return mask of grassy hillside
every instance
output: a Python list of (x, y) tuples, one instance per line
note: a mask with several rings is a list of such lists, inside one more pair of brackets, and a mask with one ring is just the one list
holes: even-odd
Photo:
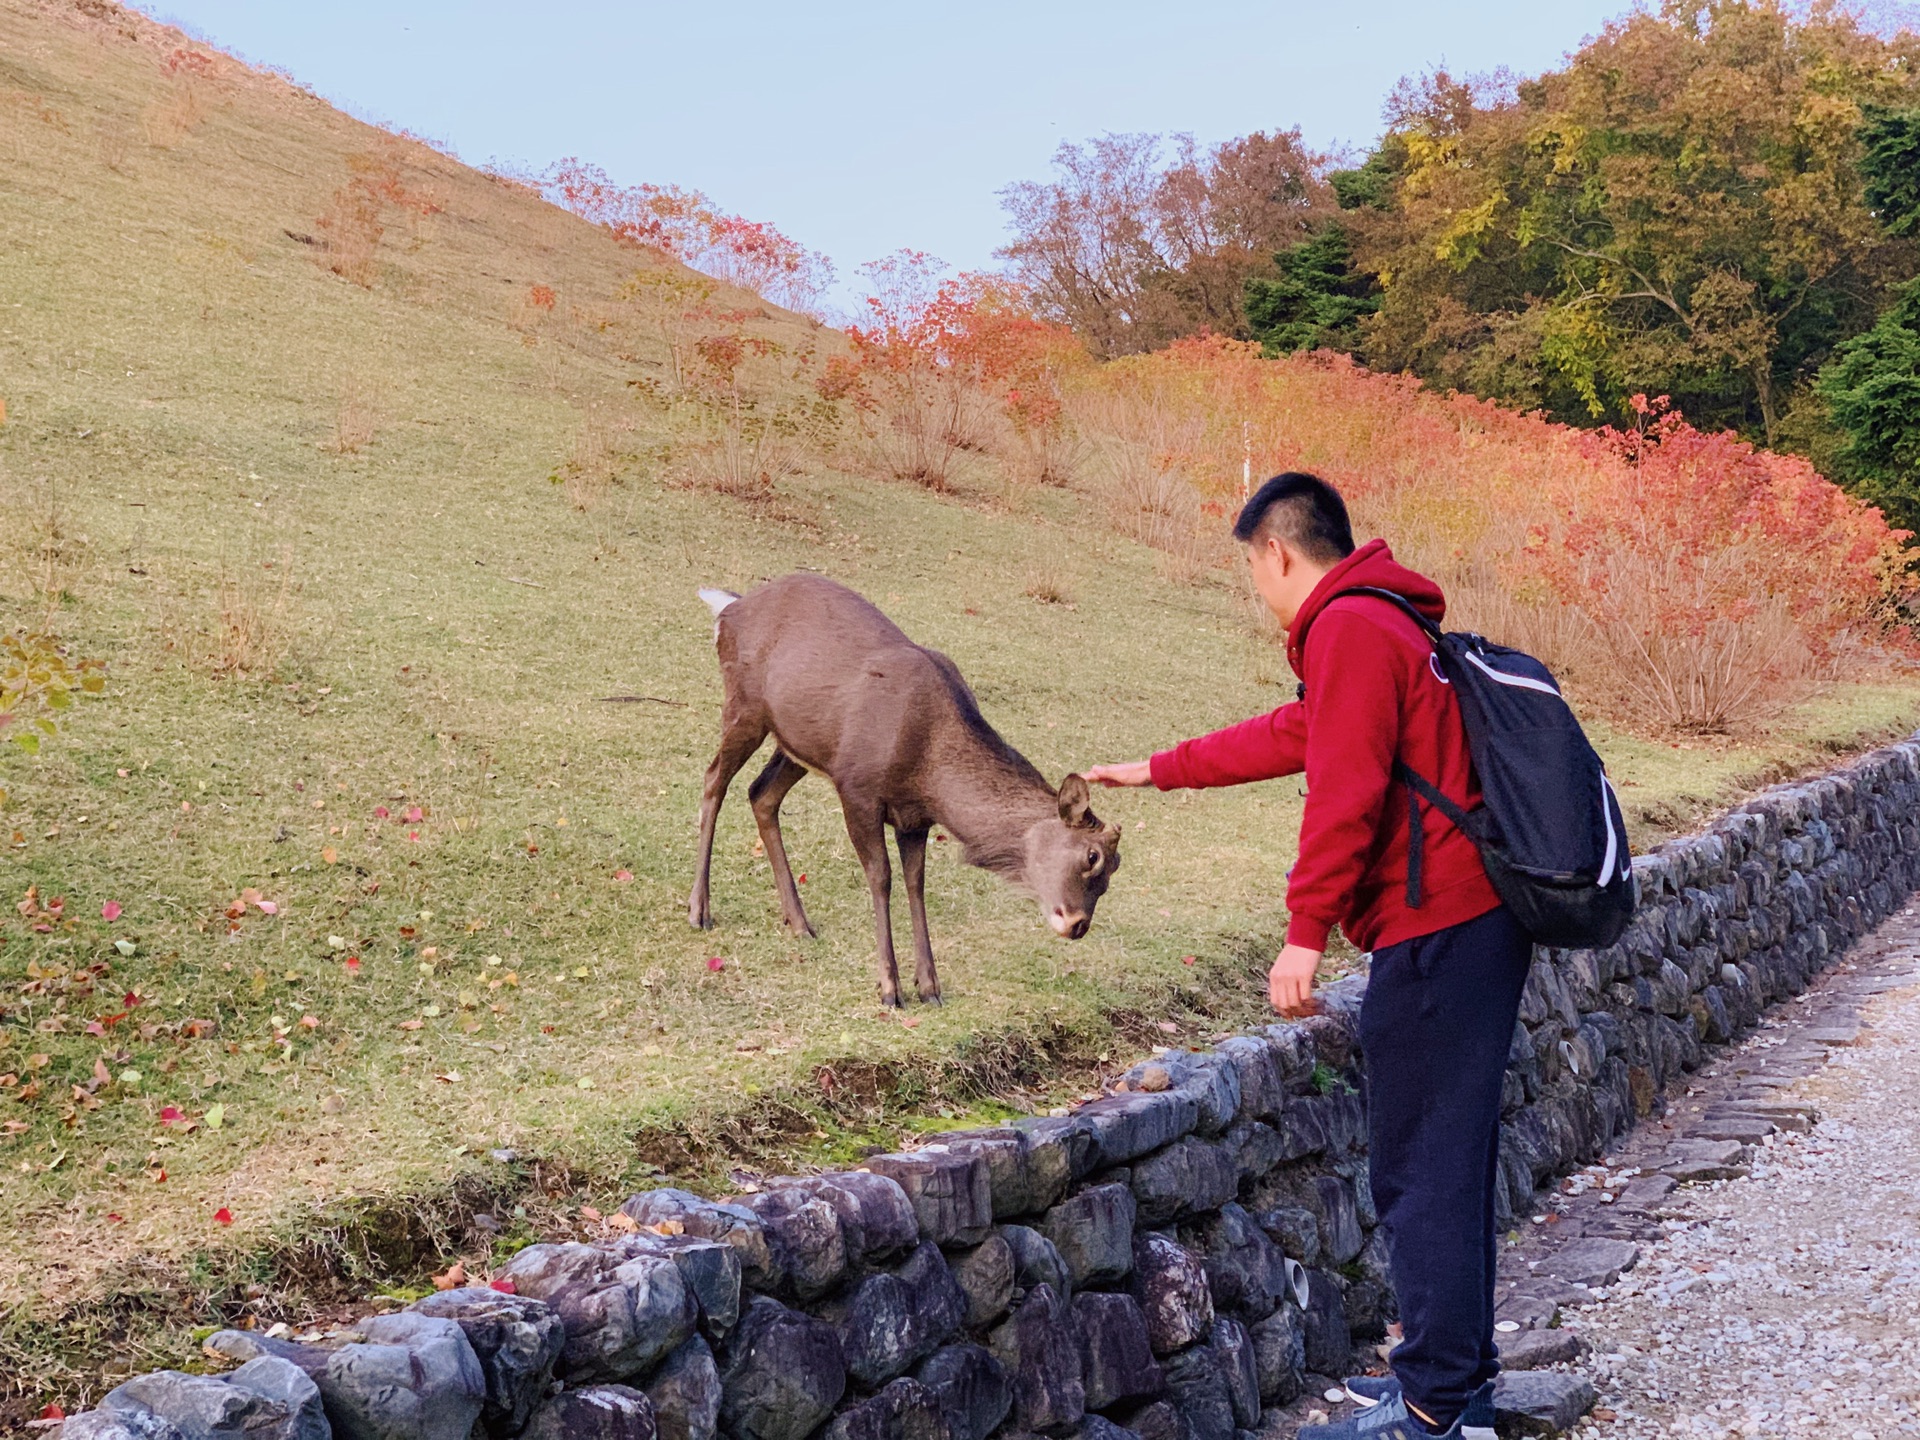
[[(1167, 585), (1149, 553), (1084, 520), (1084, 495), (1010, 490), (983, 464), (948, 497), (862, 479), (818, 460), (751, 503), (713, 492), (685, 468), (686, 420), (651, 397), (668, 345), (633, 276), (670, 270), (520, 190), (360, 124), (269, 74), (170, 58), (181, 38), (97, 1), (0, 0), (0, 629), (47, 630), (107, 667), (108, 684), (40, 754), (1, 757), (0, 1200), (0, 1402), (83, 1397), (106, 1372), (181, 1358), (195, 1323), (366, 1292), (488, 1238), (452, 1221), (497, 1210), (508, 1245), (668, 1168), (711, 1179), (742, 1157), (845, 1154), (913, 1114), (944, 1124), (985, 1095), (1044, 1104), (1150, 1041), (1199, 1035), (1259, 1014), (1255, 973), (1279, 935), (1300, 787), (1101, 801), (1126, 827), (1124, 868), (1084, 943), (1054, 941), (1029, 902), (936, 846), (927, 889), (948, 1004), (892, 1016), (875, 1007), (868, 899), (827, 784), (804, 782), (787, 806), (789, 840), (820, 940), (785, 935), (740, 791), (722, 816), (711, 935), (685, 926), (695, 810), (720, 698), (707, 615), (692, 593), (812, 566), (856, 585), (972, 677), (989, 717), (1049, 775), (1149, 748), (1283, 701), (1282, 671), (1232, 584)], [(1915, 722), (1910, 690), (1851, 687), (1768, 734), (1719, 746), (1608, 738), (1644, 837), (1684, 822), (1754, 778)], [(341, 189), (370, 174), (387, 187), (379, 245), (340, 274)], [(833, 341), (806, 319), (765, 309), (749, 323), (791, 351)]]

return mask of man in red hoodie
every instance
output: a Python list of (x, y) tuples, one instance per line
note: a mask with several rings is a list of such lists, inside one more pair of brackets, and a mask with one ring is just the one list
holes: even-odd
[(1530, 940), (1494, 893), (1473, 841), (1430, 806), (1420, 806), (1421, 846), (1410, 846), (1412, 810), (1395, 762), (1426, 778), (1464, 810), (1481, 803), (1458, 704), (1421, 627), (1389, 598), (1341, 593), (1362, 586), (1400, 596), (1438, 623), (1446, 607), (1435, 583), (1397, 564), (1382, 539), (1356, 548), (1344, 502), (1333, 486), (1311, 475), (1285, 473), (1264, 483), (1234, 524), (1259, 594), (1287, 631), (1288, 660), (1302, 682), (1298, 701), (1130, 764), (1094, 766), (1086, 777), (1106, 785), (1201, 789), (1305, 773), (1307, 791), (1297, 862), (1288, 876), (1288, 935), (1270, 973), (1271, 1002), (1283, 1014), (1305, 1014), (1330, 932), (1337, 925), (1372, 961), (1360, 1027), (1368, 1078), (1370, 1181), (1388, 1244), (1405, 1338), (1391, 1356), (1396, 1383), (1354, 1381), (1349, 1389), (1374, 1408), (1347, 1423), (1302, 1431), (1304, 1437), (1491, 1436), (1495, 1251), (1493, 1204), (1502, 1082), (1531, 953)]

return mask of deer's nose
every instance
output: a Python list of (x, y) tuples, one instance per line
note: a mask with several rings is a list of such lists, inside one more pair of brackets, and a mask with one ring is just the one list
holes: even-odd
[(1084, 911), (1069, 911), (1065, 906), (1056, 906), (1048, 917), (1052, 928), (1062, 937), (1076, 940), (1083, 937), (1087, 932), (1090, 924), (1090, 918)]

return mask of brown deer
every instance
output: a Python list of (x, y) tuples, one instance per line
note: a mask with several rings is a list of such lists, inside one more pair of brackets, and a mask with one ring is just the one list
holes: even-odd
[(1069, 774), (1057, 791), (986, 722), (957, 666), (946, 656), (915, 644), (876, 607), (848, 588), (819, 576), (796, 573), (770, 582), (743, 597), (719, 589), (699, 592), (712, 610), (724, 690), (721, 743), (705, 775), (690, 923), (710, 928), (709, 876), (717, 815), (728, 785), (771, 732), (776, 749), (748, 792), (787, 926), (813, 936), (793, 879), (777, 817), (785, 795), (810, 770), (825, 774), (837, 788), (849, 834), (867, 876), (875, 914), (881, 1001), (890, 1008), (901, 1003), (890, 916), (891, 875), (884, 827), (894, 828), (911, 911), (918, 997), (927, 1002), (941, 998), (923, 900), (929, 829), (941, 824), (963, 844), (964, 858), (1032, 892), (1055, 933), (1074, 940), (1083, 935), (1118, 863), (1119, 829), (1095, 818), (1084, 777)]

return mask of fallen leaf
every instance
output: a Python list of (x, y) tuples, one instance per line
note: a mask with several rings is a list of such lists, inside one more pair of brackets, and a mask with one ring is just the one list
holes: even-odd
[(462, 1287), (466, 1284), (468, 1277), (462, 1262), (456, 1260), (447, 1271), (431, 1276), (436, 1291), (447, 1291)]
[(917, 1028), (920, 1023), (919, 1017), (907, 1017), (902, 1020), (902, 1025), (906, 1028)]
[(167, 1182), (168, 1176), (167, 1172), (163, 1166), (156, 1171), (151, 1172), (151, 1178), (155, 1184), (163, 1184)]
[(114, 948), (122, 957), (131, 957), (136, 953), (137, 945), (134, 941), (123, 938), (114, 940)]
[(160, 1123), (164, 1125), (175, 1125), (182, 1121), (185, 1117), (183, 1113), (177, 1106), (167, 1105), (161, 1109), (159, 1116)]
[(590, 1077), (582, 1077), (576, 1081), (577, 1088), (584, 1090), (591, 1090), (596, 1088), (595, 1083)]
[(454, 1084), (460, 1082), (461, 1077), (458, 1071), (449, 1071), (435, 1074), (435, 1079), (443, 1083)]
[(424, 1021), (416, 1019), (411, 1019), (399, 1023), (397, 1028), (407, 1031), (416, 1031), (423, 1028)]
[(361, 959), (357, 956), (348, 956), (344, 963), (345, 972), (350, 976), (357, 976), (361, 969)]
[(277, 915), (278, 905), (274, 901), (262, 899), (256, 902), (257, 908), (263, 913), (270, 916)]
[(1156, 1027), (1162, 1032), (1168, 1034), (1176, 1034), (1180, 1031), (1177, 1024), (1168, 1020), (1163, 1020), (1156, 1023)]
[(57, 1403), (49, 1402), (41, 1411), (38, 1418), (42, 1420), (63, 1420), (67, 1418), (67, 1412)]
[(621, 869), (616, 871), (613, 877), (615, 880), (622, 883), (631, 881), (634, 877), (632, 871), (625, 869)]
[(376, 806), (373, 812), (374, 817), (384, 819), (390, 817), (390, 812), (388, 808), (384, 806)]
[(640, 1228), (639, 1223), (631, 1216), (623, 1212), (617, 1212), (607, 1219), (607, 1223), (612, 1229), (624, 1233), (636, 1233)]
[(122, 913), (122, 907), (118, 902), (110, 900), (103, 904), (101, 911), (102, 918), (110, 922), (117, 920)]
[(1197, 957), (1193, 955), (1182, 956), (1182, 963), (1190, 967), (1196, 963)]
[(706, 964), (709, 971), (718, 973), (724, 970), (725, 966), (724, 960), (720, 957), (708, 957)]
[(213, 1218), (216, 1223), (222, 1226), (230, 1226), (233, 1222), (233, 1216), (229, 1208), (222, 1206), (214, 1212)]
[(339, 853), (335, 847), (329, 846), (323, 848), (321, 853), (324, 864), (331, 865), (337, 863)]
[(508, 1277), (489, 1281), (489, 1288), (500, 1293), (512, 1295), (517, 1293), (517, 1288), (514, 1281)]
[(337, 951), (345, 949), (348, 943), (345, 938), (339, 935), (328, 935), (327, 942), (330, 948)]
[(204, 1113), (203, 1120), (208, 1129), (217, 1131), (222, 1128), (224, 1121), (224, 1104), (215, 1104)]
[(588, 1221), (596, 1223), (602, 1220), (602, 1212), (592, 1205), (583, 1204), (580, 1208), (580, 1216)]
[(421, 807), (415, 806), (408, 809), (405, 813), (404, 819), (409, 823), (420, 823), (424, 817), (424, 813)]

